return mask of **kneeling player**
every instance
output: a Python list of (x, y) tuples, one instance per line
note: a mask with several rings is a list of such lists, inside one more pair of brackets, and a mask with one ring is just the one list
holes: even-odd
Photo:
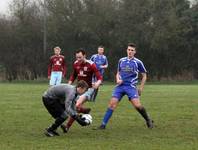
[(72, 116), (79, 124), (83, 126), (87, 125), (87, 123), (77, 114), (75, 105), (76, 101), (75, 100), (79, 93), (80, 95), (86, 92), (88, 88), (88, 84), (84, 81), (79, 81), (76, 86), (77, 87), (67, 84), (62, 84), (50, 87), (46, 92), (44, 92), (42, 99), (43, 99), (43, 103), (46, 108), (53, 118), (55, 118), (55, 122), (48, 128), (46, 129), (45, 134), (47, 136), (51, 137), (56, 135), (60, 135), (56, 132), (56, 129), (69, 117), (67, 116)]

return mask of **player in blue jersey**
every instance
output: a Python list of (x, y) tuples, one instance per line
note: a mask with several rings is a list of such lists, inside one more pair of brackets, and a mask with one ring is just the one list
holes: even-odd
[(103, 46), (99, 46), (98, 49), (98, 54), (95, 54), (91, 56), (90, 60), (94, 62), (95, 63), (97, 68), (103, 77), (104, 72), (104, 68), (105, 70), (108, 66), (108, 62), (107, 58), (104, 54), (104, 47)]
[[(116, 81), (117, 85), (114, 89), (112, 93), (112, 98), (110, 99), (109, 106), (104, 116), (102, 123), (99, 128), (100, 129), (105, 129), (107, 124), (113, 113), (113, 112), (116, 108), (124, 95), (127, 95), (130, 102), (141, 115), (145, 120), (148, 128), (153, 128), (153, 120), (150, 118), (145, 109), (141, 104), (140, 101), (140, 96), (143, 90), (147, 77), (146, 70), (142, 61), (133, 56), (136, 54), (136, 48), (135, 44), (131, 43), (129, 43), (127, 49), (127, 57), (122, 58), (119, 60), (117, 73), (116, 76)], [(139, 72), (142, 76), (141, 82), (139, 88), (137, 88), (138, 78), (138, 74)]]
[[(103, 77), (105, 69), (108, 67), (108, 62), (107, 58), (104, 54), (104, 46), (100, 45), (102, 46), (98, 46), (98, 53), (91, 56), (90, 60), (94, 62), (95, 63), (97, 68), (102, 76)], [(98, 89), (95, 89), (94, 92), (93, 97), (94, 95), (93, 99), (95, 102), (96, 95), (97, 97)], [(94, 83), (97, 81), (97, 77), (96, 79), (95, 74), (92, 79), (93, 84)]]

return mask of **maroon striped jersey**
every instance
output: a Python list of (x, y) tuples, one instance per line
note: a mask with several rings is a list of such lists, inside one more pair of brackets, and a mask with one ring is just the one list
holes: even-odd
[(100, 73), (97, 69), (96, 65), (94, 64), (95, 63), (89, 60), (84, 61), (86, 62), (80, 63), (79, 61), (75, 61), (73, 65), (73, 72), (70, 77), (70, 81), (74, 82), (73, 81), (77, 78), (78, 82), (79, 80), (83, 80), (86, 81), (90, 88), (91, 86), (92, 88), (92, 76), (95, 75), (97, 79), (97, 80), (101, 80), (102, 82), (102, 77)]
[(62, 71), (63, 77), (65, 77), (66, 73), (66, 67), (64, 57), (63, 55), (54, 55), (50, 57), (50, 62), (48, 66), (48, 76), (50, 76), (52, 71)]

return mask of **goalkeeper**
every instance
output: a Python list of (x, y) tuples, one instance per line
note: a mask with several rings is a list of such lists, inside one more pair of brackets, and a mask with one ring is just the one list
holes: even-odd
[(45, 135), (51, 137), (55, 136), (59, 136), (59, 135), (56, 131), (57, 128), (70, 116), (76, 120), (81, 126), (84, 126), (88, 124), (77, 114), (75, 104), (76, 103), (75, 101), (77, 96), (82, 94), (86, 92), (89, 86), (88, 85), (86, 82), (81, 80), (77, 83), (76, 87), (68, 84), (64, 84), (56, 85), (51, 87), (46, 91), (44, 93), (42, 97), (44, 105), (53, 118), (55, 118), (55, 122), (49, 127), (45, 130)]

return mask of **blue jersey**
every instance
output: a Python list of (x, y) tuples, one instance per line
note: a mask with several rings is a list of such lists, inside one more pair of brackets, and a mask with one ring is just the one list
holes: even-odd
[(103, 66), (104, 65), (108, 65), (108, 63), (107, 59), (105, 55), (103, 55), (95, 54), (91, 56), (90, 60), (94, 62), (95, 63), (97, 68), (101, 74), (102, 76), (104, 73), (104, 68), (101, 68), (101, 64)]
[(129, 85), (135, 87), (137, 85), (138, 81), (138, 75), (139, 71), (141, 73), (145, 73), (147, 72), (142, 61), (134, 57), (135, 58), (129, 59), (128, 57), (124, 57), (120, 59), (118, 65), (118, 70), (120, 79), (123, 80), (123, 85)]

